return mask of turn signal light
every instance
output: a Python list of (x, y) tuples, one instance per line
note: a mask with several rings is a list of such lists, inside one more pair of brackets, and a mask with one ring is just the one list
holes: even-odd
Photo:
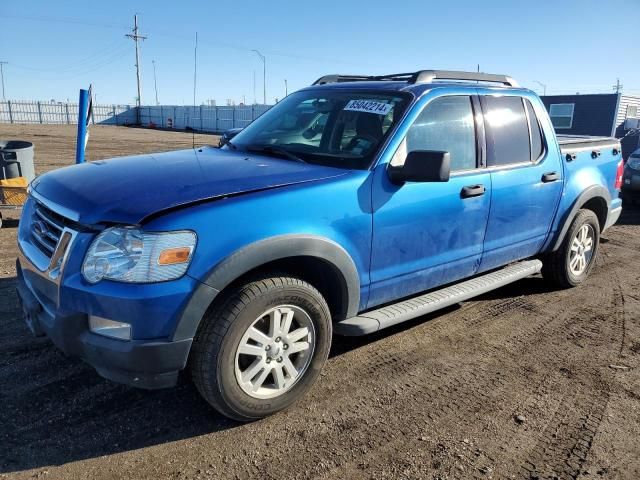
[(163, 250), (160, 254), (158, 258), (158, 265), (171, 265), (183, 263), (188, 262), (192, 251), (192, 247), (180, 247), (176, 248), (172, 248)]

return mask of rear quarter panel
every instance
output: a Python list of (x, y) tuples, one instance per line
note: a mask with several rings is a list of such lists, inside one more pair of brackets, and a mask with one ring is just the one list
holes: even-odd
[[(558, 212), (554, 221), (553, 232), (559, 232), (566, 222), (570, 222), (574, 207), (579, 208), (578, 202), (582, 203), (581, 196), (584, 192), (596, 186), (604, 187), (608, 195), (607, 202), (609, 211), (621, 206), (622, 201), (619, 197), (619, 191), (615, 187), (617, 168), (621, 158), (620, 150), (618, 145), (618, 153), (614, 155), (613, 147), (594, 148), (600, 152), (601, 156), (593, 158), (592, 154), (593, 148), (587, 148), (571, 152), (575, 153), (575, 159), (568, 161), (566, 157), (566, 149), (562, 156), (565, 173), (565, 184)], [(555, 240), (552, 236), (546, 244), (545, 249), (553, 248)]]

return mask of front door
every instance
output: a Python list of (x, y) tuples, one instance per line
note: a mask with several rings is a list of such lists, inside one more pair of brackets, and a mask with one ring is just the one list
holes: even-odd
[(480, 113), (476, 97), (461, 95), (438, 97), (428, 102), (418, 114), (408, 130), (405, 138), (391, 160), (392, 165), (401, 165), (407, 153), (416, 150), (446, 151), (450, 153), (452, 174), (449, 181), (440, 183), (433, 182), (425, 183), (409, 182), (399, 185), (389, 182), (386, 163), (376, 167), (373, 183), (373, 230), (369, 308), (473, 275), (478, 269), (482, 254), (491, 196), (490, 173), (480, 167), (480, 151), (476, 137), (477, 122), (475, 113)]

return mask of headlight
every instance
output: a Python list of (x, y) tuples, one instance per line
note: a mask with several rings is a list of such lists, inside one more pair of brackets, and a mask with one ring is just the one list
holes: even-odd
[(640, 158), (630, 158), (627, 164), (631, 169), (637, 170), (640, 170)]
[(195, 232), (185, 231), (154, 233), (147, 233), (135, 228), (114, 227), (101, 232), (91, 245), (83, 263), (82, 272), (85, 279), (91, 283), (96, 283), (103, 279), (125, 282), (138, 283), (158, 282), (179, 278), (185, 273), (189, 265), (196, 242)]

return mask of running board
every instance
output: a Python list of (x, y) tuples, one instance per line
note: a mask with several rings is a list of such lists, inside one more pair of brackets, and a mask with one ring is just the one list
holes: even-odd
[(438, 310), (483, 294), (529, 276), (539, 273), (543, 263), (539, 260), (529, 260), (510, 265), (497, 271), (476, 277), (451, 286), (376, 309), (336, 323), (333, 330), (338, 334), (349, 336), (365, 335)]

